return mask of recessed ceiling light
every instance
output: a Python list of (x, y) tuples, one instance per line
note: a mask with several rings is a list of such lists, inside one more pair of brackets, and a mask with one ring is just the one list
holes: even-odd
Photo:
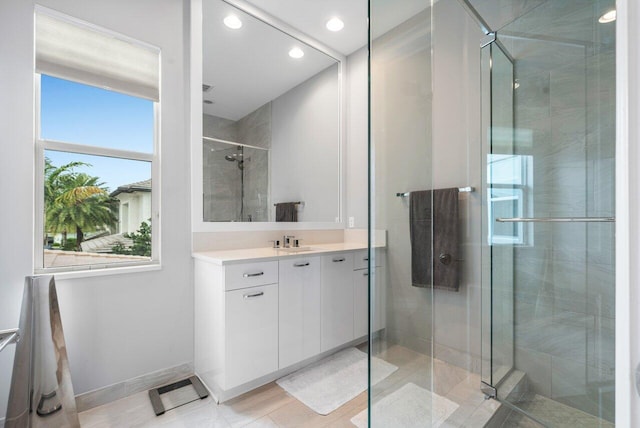
[(229, 16), (225, 17), (223, 21), (226, 26), (232, 29), (238, 29), (242, 27), (242, 22), (237, 16), (233, 15), (227, 15)]
[(326, 24), (326, 28), (331, 31), (336, 32), (342, 30), (344, 27), (344, 22), (340, 19), (336, 17), (332, 17)]
[(293, 47), (289, 52), (289, 56), (296, 59), (302, 58), (304, 56), (304, 52), (298, 47)]
[(601, 23), (608, 23), (612, 22), (616, 20), (617, 14), (615, 9), (614, 9), (605, 13), (600, 17), (598, 21)]

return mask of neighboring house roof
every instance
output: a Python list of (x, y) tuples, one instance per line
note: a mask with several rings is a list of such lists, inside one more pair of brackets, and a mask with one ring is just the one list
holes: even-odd
[(151, 192), (151, 178), (146, 180), (137, 182), (120, 186), (114, 191), (109, 196), (114, 197), (122, 193), (145, 192)]
[(94, 253), (111, 253), (113, 247), (117, 244), (122, 244), (125, 248), (129, 248), (133, 245), (133, 241), (129, 238), (124, 237), (122, 234), (115, 234), (95, 238), (90, 240), (83, 241), (80, 245), (83, 252)]
[(44, 267), (63, 267), (94, 264), (123, 262), (149, 260), (149, 257), (128, 255), (103, 254), (95, 253), (55, 250), (50, 250), (44, 249)]

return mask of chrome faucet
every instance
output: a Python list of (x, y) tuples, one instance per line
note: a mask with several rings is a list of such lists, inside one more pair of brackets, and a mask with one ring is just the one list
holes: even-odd
[(283, 240), (283, 247), (286, 248), (290, 248), (295, 237), (296, 236), (290, 235), (284, 235)]

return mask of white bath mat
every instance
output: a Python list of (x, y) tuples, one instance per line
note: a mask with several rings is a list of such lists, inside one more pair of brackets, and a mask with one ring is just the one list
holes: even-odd
[[(372, 405), (372, 413), (373, 427), (380, 428), (410, 428), (429, 427), (436, 428), (442, 425), (447, 419), (459, 406), (454, 402), (437, 394), (431, 392), (412, 383), (408, 383)], [(351, 419), (351, 422), (359, 428), (367, 428), (368, 424), (367, 410), (366, 409)]]
[[(354, 398), (367, 389), (367, 354), (355, 348), (348, 348), (278, 380), (277, 383), (290, 394), (316, 412), (322, 415), (327, 415)], [(375, 357), (372, 360), (372, 384), (379, 382), (395, 371), (397, 367)]]

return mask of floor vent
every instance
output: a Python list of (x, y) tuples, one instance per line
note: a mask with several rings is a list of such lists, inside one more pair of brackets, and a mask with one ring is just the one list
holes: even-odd
[(150, 401), (157, 417), (168, 411), (195, 401), (203, 399), (208, 397), (208, 392), (200, 380), (196, 376), (192, 376), (186, 379), (154, 389), (148, 390)]

